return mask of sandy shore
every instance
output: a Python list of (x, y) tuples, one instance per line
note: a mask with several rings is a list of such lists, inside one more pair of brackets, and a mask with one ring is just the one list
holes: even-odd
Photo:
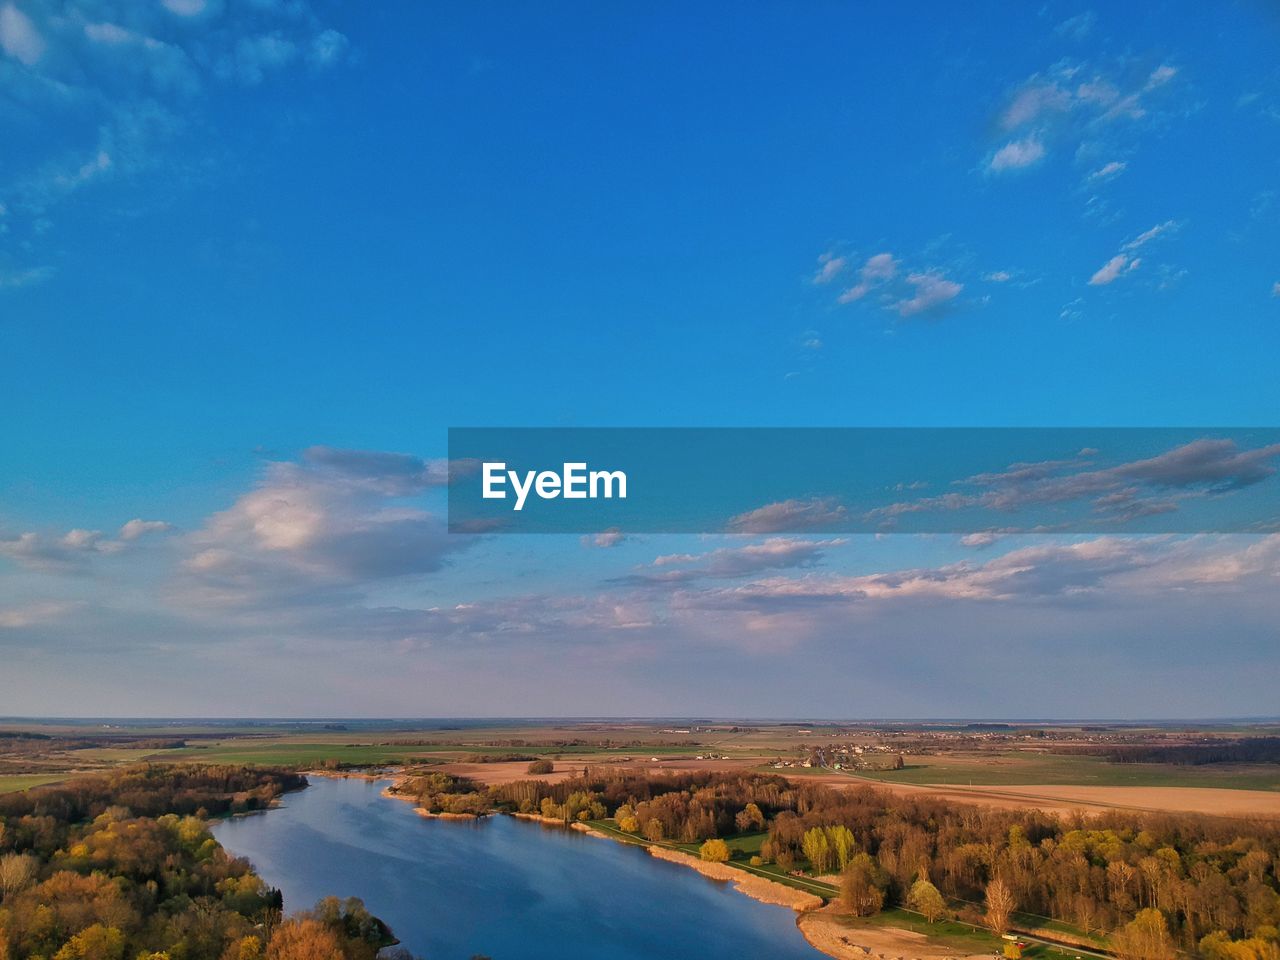
[(713, 879), (732, 883), (737, 891), (758, 901), (785, 906), (799, 912), (815, 910), (821, 907), (824, 902), (820, 897), (754, 874), (748, 873), (726, 864), (708, 862), (683, 852), (655, 846), (647, 846), (648, 853), (657, 858), (689, 867)]
[(990, 954), (966, 954), (939, 944), (922, 934), (901, 928), (860, 926), (851, 927), (840, 922), (834, 909), (827, 907), (820, 910), (806, 912), (799, 917), (797, 925), (805, 938), (814, 948), (840, 960), (990, 960)]
[(612, 839), (605, 834), (586, 823), (574, 821), (567, 823), (561, 819), (544, 817), (540, 814), (518, 812), (509, 814), (514, 818), (538, 823), (549, 826), (572, 829), (590, 836), (605, 839)]
[(413, 809), (416, 814), (426, 819), (457, 820), (463, 821), (480, 819), (480, 815), (469, 813), (433, 812), (429, 811), (422, 807), (415, 806)]

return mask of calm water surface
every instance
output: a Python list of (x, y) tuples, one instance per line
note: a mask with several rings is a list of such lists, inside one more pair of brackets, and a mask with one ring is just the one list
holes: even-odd
[(317, 779), (304, 791), (286, 796), (282, 806), (269, 812), (221, 822), (214, 829), (215, 836), (232, 853), (249, 858), (267, 881), (283, 891), (287, 911), (307, 907), (325, 895), (358, 896), (392, 927), (407, 948), (429, 960), (465, 960), (478, 952), (500, 960), (814, 960), (825, 956), (811, 948), (797, 931), (791, 909), (756, 902), (685, 867), (656, 860), (643, 850), (565, 830), (498, 816), (477, 822), (428, 820), (414, 814), (410, 803), (379, 797), (383, 782)]

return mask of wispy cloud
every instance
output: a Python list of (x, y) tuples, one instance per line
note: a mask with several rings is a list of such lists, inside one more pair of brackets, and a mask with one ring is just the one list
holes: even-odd
[(119, 553), (132, 543), (149, 534), (168, 532), (174, 528), (166, 522), (135, 519), (123, 524), (115, 538), (106, 535), (100, 530), (74, 528), (61, 535), (29, 531), (10, 538), (0, 538), (0, 557), (5, 557), (29, 569), (49, 571), (80, 569), (93, 555), (107, 555)]
[(829, 526), (847, 519), (848, 509), (835, 498), (790, 499), (769, 504), (732, 517), (727, 526), (729, 530), (742, 533), (765, 533), (794, 532)]
[(1121, 245), (1120, 252), (1111, 258), (1090, 277), (1089, 284), (1093, 286), (1104, 286), (1112, 283), (1121, 277), (1138, 269), (1143, 261), (1134, 254), (1153, 241), (1178, 229), (1181, 225), (1177, 221), (1167, 220), (1145, 231)]
[(883, 252), (870, 256), (860, 269), (858, 283), (844, 290), (838, 298), (838, 302), (844, 304), (851, 303), (861, 299), (874, 289), (890, 281), (897, 275), (899, 263), (891, 253)]
[(620, 530), (616, 528), (611, 528), (600, 533), (580, 538), (583, 546), (606, 549), (617, 547), (627, 540), (626, 535)]
[[(239, 5), (189, 0), (118, 5), (89, 0), (74, 0), (66, 4), (0, 5), (0, 88), (26, 108), (10, 115), (9, 122), (26, 126), (17, 132), (31, 147), (9, 159), (9, 179), (0, 185), (9, 213), (7, 228), (30, 257), (39, 256), (52, 212), (65, 198), (91, 187), (138, 176), (160, 166), (202, 105), (201, 95), (223, 83), (258, 84), (269, 76), (300, 65), (319, 71), (342, 61), (348, 47), (346, 37), (324, 24), (304, 2)], [(20, 286), (12, 278), (48, 279), (35, 265), (17, 265), (7, 273), (11, 281), (0, 286)]]
[(1058, 36), (1075, 41), (1081, 41), (1087, 38), (1092, 31), (1097, 21), (1097, 15), (1092, 11), (1085, 11), (1060, 22), (1055, 28), (1055, 32)]
[(42, 284), (54, 275), (53, 267), (32, 267), (11, 271), (0, 271), (0, 289), (15, 289)]
[(963, 285), (948, 279), (939, 272), (932, 271), (923, 273), (914, 273), (907, 276), (907, 282), (915, 289), (911, 295), (898, 301), (894, 306), (899, 315), (904, 318), (937, 313), (958, 296), (963, 291)]
[(664, 585), (683, 584), (706, 579), (731, 579), (753, 576), (765, 571), (813, 566), (820, 562), (830, 549), (846, 545), (845, 539), (810, 540), (785, 537), (773, 537), (761, 542), (742, 546), (726, 547), (699, 554), (670, 554), (657, 557), (651, 564), (627, 576), (614, 579), (618, 583)]
[(32, 20), (13, 3), (7, 3), (0, 7), (0, 48), (8, 55), (28, 67), (34, 66), (43, 56), (47, 48), (45, 39)]
[(996, 173), (1030, 167), (1044, 158), (1046, 151), (1042, 142), (1034, 136), (1010, 142), (995, 151), (988, 163), (988, 170)]
[(933, 267), (903, 272), (903, 261), (890, 252), (886, 251), (871, 255), (859, 269), (857, 282), (840, 293), (836, 301), (843, 305), (858, 303), (874, 293), (876, 303), (882, 308), (896, 313), (902, 319), (940, 314), (965, 289), (963, 284), (946, 276), (942, 269)]
[(1126, 254), (1118, 254), (1109, 260), (1090, 277), (1089, 284), (1095, 286), (1106, 285), (1113, 282), (1125, 273), (1129, 272), (1138, 268), (1141, 262), (1139, 258), (1130, 259)]
[(1155, 239), (1178, 229), (1179, 223), (1173, 220), (1168, 220), (1150, 228), (1122, 245), (1122, 250), (1128, 252), (1136, 251)]
[[(1178, 70), (1167, 62), (1144, 70), (1131, 61), (1103, 64), (1063, 61), (1022, 81), (1010, 91), (995, 121), (998, 139), (987, 155), (985, 170), (995, 174), (1026, 169), (1048, 158), (1055, 150), (1070, 154), (1076, 162), (1098, 162), (1098, 154), (1115, 147), (1116, 132), (1122, 128), (1130, 133), (1149, 119), (1155, 104), (1163, 102)], [(1096, 183), (1116, 176), (1125, 169), (1124, 161), (1111, 160), (1095, 168), (1085, 182)], [(1092, 27), (1092, 20), (1074, 18), (1060, 26), (1075, 32)]]
[(1086, 178), (1089, 183), (1094, 184), (1111, 180), (1119, 176), (1127, 167), (1127, 163), (1120, 161), (1111, 161), (1092, 171)]
[(0, 629), (16, 630), (56, 621), (70, 611), (78, 608), (79, 603), (68, 601), (37, 601), (12, 606), (0, 607)]
[(1180, 502), (1189, 498), (1225, 494), (1261, 483), (1277, 473), (1274, 461), (1280, 457), (1280, 444), (1241, 450), (1234, 440), (1206, 438), (1187, 443), (1154, 457), (1101, 468), (1095, 466), (1096, 451), (1082, 451), (1075, 458), (1011, 464), (1006, 470), (975, 475), (955, 482), (956, 489), (947, 493), (871, 509), (865, 518), (893, 523), (895, 518), (910, 513), (980, 509), (1009, 512), (1055, 504), (1078, 502), (1090, 505), (1098, 516), (1120, 523), (1155, 514), (1177, 511)]
[(847, 264), (847, 259), (832, 252), (826, 252), (818, 257), (818, 267), (812, 278), (813, 283), (819, 285), (830, 283), (842, 273)]

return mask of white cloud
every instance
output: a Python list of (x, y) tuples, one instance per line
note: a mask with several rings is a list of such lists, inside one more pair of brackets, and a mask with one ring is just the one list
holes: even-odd
[(835, 255), (832, 251), (821, 255), (818, 259), (819, 265), (812, 278), (812, 282), (819, 285), (826, 284), (835, 279), (845, 268), (847, 262), (846, 257)]
[(66, 613), (76, 608), (79, 604), (67, 601), (39, 601), (11, 607), (0, 607), (0, 629), (20, 629), (50, 622), (59, 619)]
[(913, 295), (896, 303), (895, 308), (901, 317), (905, 318), (936, 311), (951, 301), (963, 291), (963, 285), (948, 279), (937, 271), (909, 274), (906, 281), (916, 289)]
[(226, 4), (221, 0), (167, 0), (163, 3), (23, 3), (0, 0), (0, 68), (7, 98), (24, 106), (7, 117), (14, 141), (29, 144), (8, 165), (0, 185), (8, 210), (4, 225), (6, 246), (29, 260), (7, 267), (10, 276), (51, 256), (45, 237), (56, 205), (78, 190), (160, 169), (190, 170), (196, 163), (166, 163), (180, 131), (206, 128), (198, 114), (209, 98), (200, 96), (221, 81), (255, 84), (302, 63), (317, 71), (342, 60), (348, 48), (346, 37), (322, 23), (304, 0)]
[(1158, 67), (1152, 71), (1148, 78), (1146, 86), (1146, 90), (1152, 90), (1164, 85), (1170, 81), (1177, 75), (1177, 69), (1166, 64)]
[(58, 537), (31, 531), (22, 533), (15, 538), (0, 540), (0, 557), (7, 557), (26, 569), (50, 571), (68, 570), (81, 567), (93, 555), (113, 554), (121, 551), (125, 545), (122, 541), (104, 537), (101, 531), (75, 528)]
[(172, 525), (164, 521), (146, 520), (135, 518), (123, 524), (118, 533), (118, 539), (124, 541), (132, 541), (149, 534), (167, 532), (173, 529)]
[[(1035, 73), (1010, 92), (1007, 102), (997, 117), (997, 126), (1006, 142), (988, 159), (988, 172), (1022, 169), (1042, 160), (1053, 149), (1068, 149), (1078, 161), (1096, 163), (1109, 152), (1132, 148), (1132, 132), (1162, 103), (1168, 102), (1170, 96), (1166, 91), (1178, 73), (1174, 67), (1165, 64), (1143, 75), (1134, 76), (1129, 60), (1097, 65), (1063, 59), (1046, 71)], [(1119, 161), (1110, 161), (1086, 181), (1096, 182), (1118, 174), (1124, 167)], [(1061, 26), (1074, 30), (1091, 27), (1083, 19), (1074, 18)], [(1116, 142), (1116, 124), (1129, 123), (1124, 142)]]
[(1116, 281), (1127, 269), (1132, 269), (1136, 262), (1131, 266), (1128, 257), (1124, 254), (1117, 254), (1093, 274), (1088, 282), (1094, 286), (1106, 285)]
[(910, 602), (940, 600), (998, 602), (1028, 602), (1106, 594), (1161, 594), (1167, 591), (1229, 584), (1252, 578), (1272, 579), (1280, 573), (1280, 534), (1248, 540), (1246, 547), (1226, 537), (1222, 542), (1166, 541), (1159, 538), (1102, 537), (1075, 543), (1018, 548), (981, 564), (962, 562), (942, 566), (854, 576), (838, 575), (769, 578), (707, 593), (705, 600), (755, 605), (772, 601), (801, 599), (855, 602)]
[(591, 536), (585, 536), (581, 538), (583, 546), (607, 549), (618, 546), (626, 541), (627, 537), (622, 531), (616, 528), (611, 528)]
[(848, 518), (847, 508), (833, 497), (806, 499), (792, 499), (772, 503), (738, 515), (730, 519), (727, 529), (743, 533), (767, 533), (790, 532), (827, 527), (840, 524)]
[(1177, 221), (1168, 220), (1149, 229), (1121, 245), (1120, 252), (1110, 259), (1091, 276), (1089, 284), (1093, 286), (1108, 285), (1121, 277), (1138, 269), (1142, 263), (1142, 259), (1131, 255), (1161, 236), (1178, 229), (1181, 225)]
[(255, 85), (261, 82), (268, 73), (283, 69), (299, 57), (298, 45), (278, 31), (270, 33), (238, 39), (233, 55), (227, 56), (219, 66), (219, 74), (224, 77), (233, 77), (248, 85)]
[(859, 271), (859, 283), (843, 291), (838, 298), (838, 303), (845, 304), (859, 300), (876, 287), (889, 281), (897, 274), (899, 263), (890, 252), (883, 252), (870, 256)]
[(314, 67), (323, 68), (331, 66), (344, 58), (349, 47), (349, 42), (346, 36), (335, 30), (327, 29), (317, 35), (312, 41), (308, 55), (308, 60)]
[(29, 67), (33, 66), (42, 58), (47, 46), (46, 41), (30, 18), (12, 3), (8, 3), (0, 7), (0, 48), (8, 55)]
[(994, 271), (986, 274), (985, 279), (991, 282), (1000, 283), (1006, 283), (1013, 279), (1013, 275), (1007, 271)]
[(1020, 89), (1015, 95), (1000, 117), (1000, 126), (1008, 132), (1038, 120), (1046, 114), (1066, 112), (1072, 107), (1071, 94), (1053, 82), (1039, 82), (1033, 79)]
[(204, 13), (208, 5), (207, 0), (162, 0), (162, 4), (169, 12), (182, 17), (194, 17)]
[(764, 571), (812, 566), (820, 562), (831, 548), (847, 545), (846, 539), (810, 540), (787, 537), (771, 537), (761, 542), (739, 547), (726, 547), (699, 554), (671, 554), (656, 557), (650, 565), (627, 577), (619, 578), (616, 582), (644, 585), (664, 585), (685, 584), (704, 579), (734, 579), (758, 574)]
[[(887, 250), (869, 257), (859, 270), (859, 282), (842, 292), (837, 298), (837, 303), (846, 304), (860, 301), (873, 292), (877, 293), (877, 303), (885, 309), (894, 311), (903, 318), (939, 311), (963, 291), (963, 284), (949, 278), (938, 268), (918, 269), (901, 276), (902, 262)], [(1004, 271), (987, 275), (987, 279), (1001, 283), (1013, 277)]]
[(988, 164), (988, 169), (993, 172), (1000, 172), (1025, 168), (1037, 163), (1045, 156), (1045, 149), (1042, 143), (1034, 136), (1008, 143), (995, 152)]
[(1061, 37), (1078, 41), (1085, 39), (1093, 29), (1097, 19), (1096, 14), (1092, 11), (1087, 11), (1071, 17), (1061, 22), (1056, 26), (1055, 31)]
[(473, 537), (448, 534), (441, 518), (406, 500), (447, 483), (447, 471), (439, 461), (428, 461), (405, 454), (312, 447), (299, 462), (272, 462), (256, 486), (225, 510), (210, 516), (201, 529), (184, 539), (186, 576), (180, 593), (184, 601), (201, 606), (227, 608), (276, 603), (305, 606), (320, 603), (350, 602), (349, 591), (360, 591), (377, 582), (438, 571), (450, 554), (470, 547)]
[(1180, 225), (1177, 221), (1167, 220), (1143, 232), (1133, 239), (1122, 245), (1121, 250), (1131, 252), (1137, 250), (1153, 240), (1172, 231), (1177, 230)]
[(872, 508), (863, 518), (895, 524), (901, 516), (931, 511), (990, 510), (1004, 515), (1030, 509), (1033, 517), (1023, 525), (1034, 528), (1042, 508), (1071, 503), (1088, 504), (1099, 521), (1124, 523), (1137, 518), (1176, 511), (1182, 501), (1228, 494), (1263, 482), (1278, 473), (1273, 461), (1280, 457), (1280, 444), (1243, 449), (1232, 439), (1206, 437), (1171, 448), (1157, 456), (1099, 469), (1094, 463), (1097, 451), (1087, 447), (1068, 459), (1013, 463), (1003, 470), (979, 474), (957, 481), (947, 493)]
[(1280, 281), (1273, 284), (1272, 291), (1272, 297), (1280, 297)]
[(53, 276), (54, 272), (53, 267), (32, 267), (10, 272), (0, 270), (0, 289), (15, 289), (43, 283)]
[(1087, 178), (1090, 183), (1098, 183), (1106, 181), (1120, 175), (1126, 169), (1127, 165), (1124, 161), (1111, 161), (1090, 173)]

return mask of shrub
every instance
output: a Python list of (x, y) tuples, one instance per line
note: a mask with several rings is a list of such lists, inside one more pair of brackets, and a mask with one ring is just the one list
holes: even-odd
[(699, 853), (702, 860), (717, 863), (727, 862), (730, 858), (730, 851), (726, 843), (720, 839), (714, 838), (706, 841), (701, 845)]

